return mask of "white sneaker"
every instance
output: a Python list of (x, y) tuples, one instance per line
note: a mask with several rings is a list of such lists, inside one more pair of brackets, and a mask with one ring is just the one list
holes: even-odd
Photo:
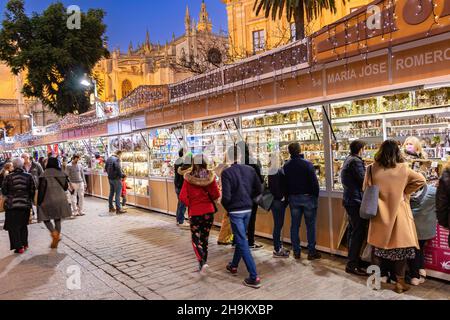
[(178, 223), (177, 222), (177, 226), (183, 229), (185, 229), (190, 228), (190, 224), (185, 222), (185, 223), (182, 224)]
[(422, 277), (426, 278), (427, 276), (426, 270), (424, 269), (420, 269), (419, 271), (419, 275)]
[(422, 280), (417, 278), (412, 278), (410, 282), (411, 282), (411, 285), (416, 286), (418, 286), (424, 282), (420, 281)]
[(204, 276), (206, 275), (208, 270), (209, 266), (208, 264), (204, 264), (201, 269), (200, 272), (201, 275)]

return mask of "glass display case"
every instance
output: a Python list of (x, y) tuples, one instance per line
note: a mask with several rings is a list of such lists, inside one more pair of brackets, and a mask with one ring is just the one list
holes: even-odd
[(80, 156), (80, 160), (79, 162), (84, 168), (88, 168), (94, 155), (91, 149), (91, 147), (90, 140), (81, 139), (79, 140), (71, 141), (66, 143), (65, 148), (65, 156), (68, 157), (68, 161), (71, 161), (71, 158), (76, 154)]
[[(424, 172), (428, 172), (429, 180), (433, 180), (442, 166), (443, 159), (450, 153), (450, 138), (449, 134), (450, 114), (448, 107), (450, 103), (450, 88), (440, 88), (436, 89), (401, 92), (362, 100), (343, 102), (331, 105), (333, 118), (332, 122), (337, 141), (332, 143), (333, 149), (333, 190), (343, 190), (340, 178), (340, 173), (342, 165), (349, 152), (349, 144), (357, 138), (367, 143), (363, 157), (367, 164), (372, 163), (375, 154), (382, 142), (387, 139), (395, 139), (402, 145), (408, 137), (415, 136), (421, 141), (424, 151), (427, 155), (428, 160), (410, 162), (411, 166), (422, 166)], [(362, 105), (362, 108), (352, 109), (356, 105)], [(373, 110), (380, 110), (379, 114), (373, 114)]]
[[(122, 157), (122, 161), (124, 173), (128, 176), (132, 176), (136, 178), (147, 178), (149, 175), (149, 166), (148, 159), (149, 161), (147, 142), (144, 133), (137, 133), (132, 136), (131, 145), (131, 151), (127, 151), (123, 152)], [(129, 148), (126, 150), (130, 150)], [(128, 139), (128, 137), (125, 138)]]
[(174, 165), (177, 158), (179, 149), (183, 147), (183, 126), (178, 127), (155, 129), (149, 131), (149, 139), (148, 143), (150, 151), (149, 176), (166, 177), (173, 177), (174, 173)]
[(108, 157), (109, 152), (108, 151), (108, 138), (102, 137), (96, 137), (98, 138), (93, 138), (89, 140), (92, 154), (90, 168), (95, 171), (100, 172), (98, 173), (104, 172), (105, 164), (105, 162)]
[(272, 160), (281, 163), (289, 159), (288, 144), (299, 141), (305, 158), (311, 161), (315, 166), (321, 188), (325, 188), (326, 184), (325, 177), (326, 175), (324, 153), (323, 136), (322, 107), (318, 106), (306, 108), (248, 116), (242, 118), (242, 131), (244, 139), (249, 146), (251, 154), (255, 155), (261, 164), (263, 175), (268, 176)]
[(136, 196), (140, 196), (144, 197), (145, 196), (149, 196), (149, 183), (148, 179), (134, 179), (134, 184), (132, 188), (133, 191)]
[(190, 152), (195, 155), (201, 153), (205, 155), (211, 168), (215, 167), (219, 164), (225, 162), (225, 155), (229, 147), (233, 146), (234, 143), (240, 140), (239, 125), (239, 118), (229, 118), (212, 121), (206, 121), (188, 124), (185, 127), (187, 147)]

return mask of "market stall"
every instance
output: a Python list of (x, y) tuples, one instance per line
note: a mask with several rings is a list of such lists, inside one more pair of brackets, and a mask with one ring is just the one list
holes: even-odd
[[(194, 154), (205, 153), (213, 166), (223, 162), (226, 149), (242, 139), (249, 144), (252, 155), (261, 162), (264, 175), (287, 158), (287, 146), (290, 142), (299, 141), (306, 158), (314, 163), (321, 188), (317, 221), (317, 249), (336, 254), (346, 255), (342, 241), (347, 214), (342, 205), (342, 186), (340, 180), (340, 170), (352, 140), (359, 138), (369, 144), (364, 157), (369, 164), (383, 139), (392, 138), (403, 144), (406, 137), (414, 135), (422, 140), (428, 157), (426, 161), (410, 165), (425, 172), (430, 183), (435, 182), (450, 155), (449, 123), (450, 119), (450, 40), (450, 0), (437, 1), (432, 13), (428, 7), (415, 19), (406, 0), (398, 0), (393, 7), (390, 0), (374, 1), (383, 8), (382, 28), (371, 33), (367, 29), (367, 8), (363, 8), (314, 34), (308, 39), (242, 61), (167, 87), (141, 87), (123, 101), (123, 113), (119, 118), (97, 123), (92, 119), (84, 122), (79, 119), (76, 126), (70, 118), (60, 137), (53, 140), (72, 142), (71, 148), (90, 155), (97, 153), (101, 156), (88, 163), (89, 187), (93, 195), (107, 199), (109, 192), (109, 183), (103, 169), (104, 160), (118, 149), (125, 150), (122, 160), (128, 183), (132, 188), (129, 199), (131, 204), (169, 214), (175, 214), (177, 201), (173, 183), (174, 163), (182, 146)], [(427, 267), (435, 271), (434, 276), (449, 280), (450, 250), (445, 240), (448, 232), (439, 227), (437, 236), (427, 249)], [(258, 214), (256, 229), (258, 235), (271, 238), (273, 224), (271, 214), (261, 209)], [(220, 223), (223, 213), (222, 208), (216, 216), (216, 224)], [(289, 229), (284, 227), (284, 239), (289, 242)], [(305, 229), (302, 225), (301, 234), (302, 243), (306, 241)], [(10, 152), (21, 149), (23, 144), (17, 144)], [(36, 146), (52, 143), (49, 138)], [(286, 226), (290, 225), (290, 215), (286, 214)]]

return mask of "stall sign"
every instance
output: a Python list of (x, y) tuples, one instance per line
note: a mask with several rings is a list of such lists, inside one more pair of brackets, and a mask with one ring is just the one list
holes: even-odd
[(109, 102), (103, 103), (97, 102), (96, 105), (96, 112), (97, 118), (104, 119), (113, 118), (118, 116), (119, 114), (119, 106), (118, 102)]
[(450, 31), (450, 0), (377, 0), (342, 19), (313, 34), (311, 43), (314, 62), (322, 63), (358, 55), (363, 55), (373, 51), (428, 37)]
[(5, 137), (5, 143), (8, 144), (13, 144), (15, 140), (14, 137)]
[(46, 135), (46, 127), (40, 126), (34, 126), (32, 130), (32, 134), (35, 136), (39, 136)]
[(424, 250), (425, 260), (425, 265), (427, 269), (438, 271), (450, 275), (450, 249), (448, 243), (449, 230), (444, 228), (440, 226), (437, 226), (436, 236), (433, 240), (429, 241), (427, 245)]

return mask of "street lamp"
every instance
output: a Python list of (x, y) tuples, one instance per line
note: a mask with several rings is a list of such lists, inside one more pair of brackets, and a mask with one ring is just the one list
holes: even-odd
[(83, 79), (80, 82), (80, 84), (86, 87), (91, 87), (92, 84), (94, 84), (94, 95), (96, 100), (98, 99), (97, 86), (97, 81), (95, 79), (91, 79), (86, 76), (88, 75), (85, 75)]

